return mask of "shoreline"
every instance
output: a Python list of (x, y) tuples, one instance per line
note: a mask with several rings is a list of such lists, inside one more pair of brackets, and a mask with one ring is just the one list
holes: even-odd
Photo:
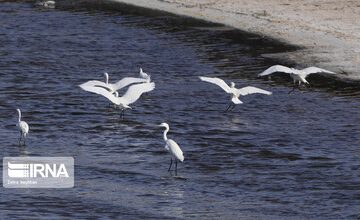
[(98, 4), (114, 3), (123, 4), (189, 17), (209, 22), (221, 24), (250, 33), (270, 38), (299, 48), (298, 50), (289, 52), (263, 55), (266, 57), (298, 64), (295, 68), (304, 68), (310, 66), (316, 66), (339, 73), (337, 76), (341, 79), (346, 80), (360, 80), (360, 25), (356, 25), (356, 21), (360, 21), (360, 4), (355, 1), (339, 2), (331, 0), (318, 0), (315, 2), (308, 0), (297, 0), (293, 1), (283, 0), (270, 0), (266, 2), (259, 0), (221, 0), (217, 1), (207, 0), (106, 0), (102, 2), (90, 0), (82, 2), (92, 2)]

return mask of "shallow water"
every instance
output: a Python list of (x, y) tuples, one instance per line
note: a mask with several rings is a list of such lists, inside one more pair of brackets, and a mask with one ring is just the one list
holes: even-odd
[[(291, 218), (354, 219), (360, 218), (360, 143), (359, 84), (341, 83), (331, 78), (317, 77), (309, 79), (315, 86), (288, 94), (292, 84), (284, 77), (269, 80), (256, 78), (256, 74), (277, 62), (263, 57), (263, 53), (271, 53), (294, 49), (263, 38), (216, 26), (165, 15), (151, 16), (99, 10), (50, 10), (34, 7), (31, 3), (0, 3), (0, 114), (2, 125), (0, 129), (1, 156), (73, 156), (75, 160), (75, 187), (71, 189), (0, 189), (0, 218), (115, 218), (136, 219), (140, 218), (237, 219), (287, 219)], [(103, 80), (102, 72), (109, 71), (111, 83), (125, 76), (136, 76), (141, 65), (156, 83), (156, 89), (142, 97), (125, 116), (125, 120), (120, 120), (118, 110), (113, 109), (104, 98), (82, 91), (77, 85), (92, 79)], [(245, 102), (230, 113), (223, 113), (228, 103), (228, 97), (217, 87), (197, 80), (200, 75), (217, 76), (241, 86), (253, 85), (273, 92), (272, 96), (254, 95), (241, 98)], [(187, 180), (175, 178), (167, 172), (170, 158), (164, 147), (161, 130), (157, 125), (164, 121), (170, 124), (169, 138), (176, 140), (184, 151), (186, 161), (178, 166), (180, 175)], [(27, 147), (17, 147), (18, 133), (15, 126), (18, 106), (23, 112), (23, 119), (30, 124)]]

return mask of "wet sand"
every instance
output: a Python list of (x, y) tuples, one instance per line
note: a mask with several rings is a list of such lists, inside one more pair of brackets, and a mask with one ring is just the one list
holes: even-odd
[(283, 60), (297, 63), (298, 68), (306, 67), (312, 65), (317, 66), (341, 73), (343, 73), (340, 77), (360, 80), (360, 2), (356, 0), (341, 1), (329, 0), (270, 0), (266, 1), (258, 0), (149, 0), (108, 0), (108, 1), (124, 3), (147, 8), (160, 10), (180, 15), (188, 16), (212, 22), (221, 23), (245, 31), (276, 39), (280, 41), (301, 47), (302, 49), (292, 52), (280, 54), (265, 54), (267, 56), (279, 59), (280, 64)]

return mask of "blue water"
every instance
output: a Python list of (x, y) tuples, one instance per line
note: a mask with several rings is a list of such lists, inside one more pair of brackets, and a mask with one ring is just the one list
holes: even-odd
[[(285, 77), (275, 77), (271, 80), (257, 78), (256, 74), (279, 61), (264, 58), (263, 54), (281, 52), (296, 49), (270, 40), (211, 24), (207, 24), (164, 14), (155, 15), (120, 11), (85, 9), (43, 9), (24, 2), (1, 2), (0, 7), (0, 136), (1, 156), (73, 156), (75, 160), (75, 187), (70, 189), (0, 189), (0, 218), (71, 219), (109, 218), (130, 219), (150, 218), (167, 219), (360, 219), (360, 113), (360, 86), (356, 83), (343, 83), (327, 77), (309, 77), (311, 86), (287, 95), (293, 84)], [(106, 99), (81, 90), (78, 85), (88, 80), (103, 80), (102, 72), (108, 71), (111, 83), (125, 76), (137, 76), (139, 67), (150, 73), (156, 85), (155, 90), (141, 97), (125, 115), (125, 120), (121, 120), (119, 111), (111, 107)], [(242, 97), (244, 104), (237, 106), (233, 112), (224, 113), (230, 99), (218, 87), (199, 81), (198, 76), (216, 76), (236, 83), (238, 87), (251, 85), (274, 92), (272, 96), (256, 95)], [(184, 151), (185, 161), (177, 166), (181, 180), (166, 172), (171, 158), (164, 148), (162, 129), (156, 126), (162, 122), (170, 123), (169, 138), (174, 139)], [(25, 148), (18, 146), (17, 116), (16, 108), (22, 108), (23, 119), (29, 123), (30, 131)]]

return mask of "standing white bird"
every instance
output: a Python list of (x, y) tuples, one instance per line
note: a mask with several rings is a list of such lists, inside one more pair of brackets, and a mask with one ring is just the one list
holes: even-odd
[[(235, 88), (235, 83), (231, 82), (230, 88), (222, 79), (218, 78), (204, 77), (200, 76), (199, 78), (203, 81), (215, 84), (222, 88), (226, 93), (231, 94), (231, 101), (229, 105), (225, 111), (232, 110), (234, 109), (237, 104), (242, 104), (243, 102), (239, 100), (239, 97), (251, 94), (258, 93), (269, 95), (273, 94), (272, 93), (268, 91), (254, 87), (250, 86), (244, 87), (240, 89)], [(229, 108), (232, 107), (231, 109)]]
[(290, 74), (290, 76), (293, 80), (294, 84), (293, 90), (292, 90), (288, 93), (290, 93), (295, 90), (295, 88), (298, 81), (298, 87), (300, 87), (301, 83), (309, 84), (309, 83), (306, 79), (307, 76), (314, 73), (319, 73), (321, 72), (331, 74), (336, 74), (336, 73), (323, 69), (316, 67), (310, 67), (300, 70), (294, 68), (290, 68), (285, 66), (279, 65), (275, 65), (270, 67), (258, 75), (259, 76), (263, 76), (271, 74), (277, 72), (282, 72)]
[(18, 122), (16, 126), (20, 127), (19, 128), (20, 133), (19, 144), (20, 146), (22, 138), (25, 146), (25, 141), (26, 137), (29, 132), (29, 126), (25, 121), (21, 121), (21, 113), (20, 109), (17, 109), (18, 115)]
[(151, 79), (150, 75), (144, 72), (143, 71), (141, 67), (140, 70), (140, 77), (147, 80), (148, 83), (149, 81), (150, 83)]
[(175, 161), (175, 175), (177, 175), (177, 161), (183, 162), (184, 160), (183, 152), (182, 151), (177, 143), (171, 139), (169, 139), (167, 138), (167, 134), (169, 130), (169, 125), (166, 123), (162, 123), (158, 126), (165, 127), (164, 133), (163, 134), (163, 138), (166, 144), (165, 147), (165, 149), (169, 151), (171, 155), (171, 162), (168, 171), (169, 173), (173, 162), (173, 157)]
[(141, 78), (130, 77), (126, 77), (113, 84), (110, 84), (109, 81), (109, 77), (108, 73), (105, 72), (104, 74), (105, 78), (105, 83), (97, 80), (92, 80), (87, 82), (81, 85), (83, 85), (89, 87), (100, 87), (105, 89), (112, 93), (125, 87), (131, 84), (138, 83), (143, 83), (148, 81), (148, 80)]
[(80, 86), (83, 90), (101, 95), (108, 99), (113, 103), (118, 106), (121, 110), (121, 117), (124, 118), (124, 113), (125, 109), (132, 109), (129, 105), (133, 103), (139, 99), (142, 94), (148, 92), (152, 91), (155, 87), (155, 83), (151, 82), (153, 83), (143, 83), (130, 86), (127, 91), (122, 97), (118, 97), (118, 93), (115, 93), (115, 95), (104, 88), (100, 87), (86, 86), (88, 85), (82, 84)]

